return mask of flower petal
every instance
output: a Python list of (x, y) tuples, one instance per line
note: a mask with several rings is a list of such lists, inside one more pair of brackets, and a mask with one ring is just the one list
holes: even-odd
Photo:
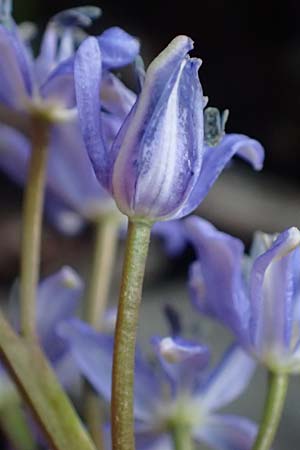
[[(97, 333), (89, 326), (78, 320), (74, 320), (63, 323), (60, 327), (60, 334), (68, 343), (80, 370), (92, 385), (96, 391), (100, 393), (106, 401), (110, 402), (111, 392), (111, 379), (113, 348), (113, 337), (101, 333)], [(136, 419), (143, 420), (152, 417), (152, 408), (156, 399), (160, 396), (160, 386), (151, 369), (137, 356), (135, 368), (135, 415)]]
[(100, 47), (103, 60), (103, 67), (106, 69), (112, 69), (124, 66), (130, 64), (135, 58), (139, 54), (140, 45), (139, 41), (119, 27), (111, 27), (103, 32), (98, 38), (98, 42)]
[(79, 118), (84, 142), (98, 179), (104, 188), (108, 188), (110, 184), (110, 157), (106, 148), (102, 133), (100, 103), (100, 88), (102, 72), (101, 54), (97, 40), (91, 36), (83, 42), (76, 55), (74, 71), (76, 94)]
[(294, 264), (295, 248), (299, 246), (300, 242), (300, 232), (297, 228), (293, 227), (280, 234), (267, 251), (261, 255), (257, 257), (253, 265), (250, 281), (250, 290), (252, 313), (252, 338), (255, 346), (259, 353), (264, 354), (271, 354), (275, 352), (279, 365), (283, 350), (289, 350), (292, 331), (292, 322), (294, 283)]
[(50, 22), (47, 27), (43, 36), (40, 48), (39, 54), (35, 61), (35, 73), (40, 85), (42, 85), (45, 81), (50, 73), (55, 67), (57, 62), (57, 50), (59, 39), (59, 35), (57, 27), (53, 22)]
[(57, 327), (60, 322), (73, 317), (78, 306), (79, 300), (82, 294), (83, 286), (82, 282), (77, 274), (70, 267), (64, 267), (58, 272), (42, 281), (38, 287), (37, 318), (38, 335), (42, 346), (49, 359), (54, 362), (62, 356), (66, 349), (65, 342), (57, 335)]
[(50, 223), (60, 232), (66, 235), (73, 236), (79, 233), (83, 228), (86, 224), (84, 218), (74, 211), (65, 205), (61, 200), (51, 193), (46, 192), (45, 201), (46, 211), (46, 215)]
[(190, 213), (196, 209), (205, 197), (221, 172), (234, 155), (237, 155), (241, 157), (251, 164), (255, 170), (261, 170), (264, 158), (264, 150), (259, 142), (246, 136), (238, 134), (227, 134), (223, 139), (219, 145), (215, 147), (206, 147), (205, 150), (203, 160), (203, 165), (199, 176), (191, 194), (187, 202), (181, 210), (177, 213), (176, 218), (182, 217)]
[(84, 6), (76, 7), (64, 10), (56, 14), (51, 18), (51, 22), (64, 28), (73, 27), (87, 27), (91, 26), (94, 20), (101, 16), (102, 12), (99, 7), (87, 5), (88, 6)]
[(258, 427), (255, 423), (246, 418), (232, 415), (212, 415), (206, 420), (204, 425), (200, 428), (193, 431), (193, 436), (196, 441), (205, 443), (215, 450), (251, 450), (256, 436)]
[(64, 108), (70, 109), (76, 107), (76, 100), (74, 80), (74, 76), (72, 72), (65, 71), (61, 73), (59, 72), (60, 68), (56, 68), (55, 74), (51, 74), (44, 84), (40, 87), (40, 92), (43, 97), (52, 101)]
[(102, 189), (96, 177), (82, 140), (79, 128), (78, 121), (75, 120), (71, 122), (57, 125), (53, 129), (50, 145), (48, 168), (47, 185), (48, 191), (59, 199), (67, 206), (75, 211), (87, 219), (92, 219), (102, 212), (116, 207), (107, 192)]
[(173, 447), (171, 437), (167, 434), (162, 434), (142, 433), (136, 432), (136, 446), (138, 450), (173, 450)]
[(255, 361), (238, 346), (233, 344), (228, 350), (220, 362), (208, 377), (206, 381), (200, 385), (196, 394), (199, 405), (202, 409), (209, 411), (213, 411), (226, 405), (242, 394), (247, 387), (255, 369)]
[(244, 247), (241, 241), (231, 236), (219, 231), (208, 222), (195, 216), (185, 219), (185, 224), (187, 232), (187, 237), (191, 242), (198, 256), (198, 264), (193, 266), (190, 272), (189, 285), (192, 299), (194, 303), (201, 311), (209, 314), (216, 318), (232, 329), (238, 336), (243, 338), (247, 331), (249, 319), (249, 309), (248, 300), (245, 295), (241, 270)]
[(30, 70), (26, 50), (15, 33), (8, 30), (4, 27), (0, 25), (0, 64), (1, 68), (0, 77), (0, 101), (11, 107), (22, 108), (26, 100), (32, 91), (32, 84)]
[(101, 84), (101, 89), (100, 93), (102, 106), (105, 110), (121, 118), (124, 120), (127, 115), (130, 111), (134, 104), (136, 100), (136, 94), (130, 90), (114, 75), (112, 73), (106, 72), (103, 77)]
[(17, 183), (23, 185), (25, 182), (27, 170), (28, 159), (30, 152), (30, 147), (28, 141), (23, 134), (16, 130), (4, 125), (0, 125), (0, 169)]
[(120, 210), (128, 216), (132, 215), (160, 220), (170, 219), (188, 196), (199, 173), (202, 159), (203, 129), (203, 98), (201, 86), (198, 77), (199, 60), (186, 58), (186, 53), (192, 48), (192, 42), (188, 37), (180, 36), (173, 40), (169, 46), (156, 58), (148, 68), (144, 86), (136, 104), (129, 118), (124, 124), (114, 144), (112, 151), (117, 157), (114, 167), (113, 176), (113, 193)]
[(152, 343), (161, 363), (162, 366), (168, 376), (174, 384), (176, 389), (192, 388), (199, 376), (200, 371), (207, 367), (210, 357), (210, 353), (207, 347), (191, 341), (188, 341), (178, 337), (173, 338), (169, 337), (162, 338), (154, 337)]
[(155, 223), (152, 229), (152, 233), (162, 239), (164, 248), (167, 254), (172, 257), (175, 257), (183, 252), (186, 247), (187, 243), (187, 239), (185, 234), (183, 222), (179, 220), (170, 220), (172, 221), (160, 222)]

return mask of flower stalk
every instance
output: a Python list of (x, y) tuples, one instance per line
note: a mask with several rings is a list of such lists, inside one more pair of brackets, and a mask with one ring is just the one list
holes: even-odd
[(26, 187), (24, 196), (22, 220), (21, 253), (20, 296), (21, 296), (21, 331), (24, 336), (31, 339), (35, 338), (36, 292), (39, 274), (42, 220), (43, 212), (45, 180), (46, 176), (47, 150), (49, 135), (50, 123), (36, 114), (34, 114), (31, 123), (31, 134), (32, 150), (29, 164)]
[[(109, 290), (112, 278), (118, 239), (119, 221), (114, 215), (107, 215), (98, 220), (95, 227), (95, 239), (93, 260), (92, 264), (87, 296), (85, 304), (86, 306), (85, 317), (87, 322), (95, 329), (100, 331), (104, 312), (106, 308), (108, 301)], [(101, 405), (99, 397), (87, 383), (83, 384), (83, 394), (84, 414), (87, 426), (89, 431), (98, 450), (104, 450), (103, 434), (101, 427), (103, 420), (101, 409)]]
[(113, 273), (118, 237), (119, 225), (119, 221), (114, 215), (108, 215), (98, 220), (95, 227), (95, 237), (94, 252), (88, 289), (85, 305), (86, 305), (85, 318), (87, 322), (93, 326), (96, 330), (100, 331), (103, 314), (107, 306), (109, 290)]
[(134, 371), (135, 355), (136, 337), (143, 282), (146, 262), (150, 240), (151, 227), (148, 223), (129, 222), (124, 263), (118, 309), (118, 313), (115, 334), (114, 354), (113, 359), (112, 392), (111, 417), (112, 429), (112, 446), (113, 450), (135, 450), (134, 427), (133, 402), (134, 392)]
[(191, 436), (191, 430), (190, 426), (185, 423), (175, 423), (171, 428), (171, 436), (173, 444), (173, 450), (193, 450), (193, 448)]
[(260, 422), (260, 426), (256, 440), (253, 447), (253, 450), (270, 450), (278, 428), (284, 406), (288, 384), (288, 374), (282, 374), (269, 372), (268, 383), (268, 390), (265, 403), (262, 421)]

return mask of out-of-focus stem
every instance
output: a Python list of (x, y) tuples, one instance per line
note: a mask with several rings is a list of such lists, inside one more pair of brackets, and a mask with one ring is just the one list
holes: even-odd
[(288, 384), (288, 374), (278, 374), (270, 372), (268, 382), (268, 389), (262, 419), (256, 440), (253, 447), (253, 450), (270, 450), (277, 431), (278, 426), (281, 418), (286, 396)]
[(118, 240), (119, 220), (114, 216), (109, 215), (98, 220), (95, 231), (95, 237), (94, 252), (87, 295), (85, 302), (85, 320), (92, 325), (96, 330), (100, 330), (102, 318), (107, 305), (108, 295), (112, 277), (115, 260), (116, 249)]
[[(119, 218), (114, 215), (109, 215), (102, 217), (96, 222), (95, 235), (94, 251), (90, 277), (88, 288), (87, 297), (85, 301), (85, 318), (96, 330), (100, 330), (104, 312), (108, 302), (109, 289), (114, 271), (113, 270), (118, 239), (119, 225)], [(102, 428), (103, 418), (101, 409), (101, 402), (99, 397), (87, 383), (84, 383), (82, 395), (83, 399), (85, 421), (89, 431), (98, 450), (103, 450), (104, 446)]]
[(191, 428), (185, 424), (184, 423), (182, 424), (178, 423), (171, 427), (171, 435), (173, 443), (173, 449), (176, 450), (193, 450), (193, 447), (191, 435)]
[(147, 255), (149, 246), (151, 229), (150, 225), (143, 223), (135, 223), (129, 222), (124, 263), (118, 309), (117, 324), (116, 323), (113, 366), (111, 419), (112, 427), (112, 444), (113, 450), (135, 450), (134, 427), (133, 403), (134, 391), (134, 366), (135, 356), (136, 336), (144, 275)]
[(46, 173), (47, 151), (50, 124), (43, 119), (37, 116), (33, 116), (31, 124), (31, 137), (32, 147), (24, 196), (22, 220), (21, 251), (20, 298), (21, 296), (21, 331), (24, 336), (28, 338), (35, 338), (36, 292), (39, 274), (40, 261), (41, 234), (43, 210), (45, 181)]

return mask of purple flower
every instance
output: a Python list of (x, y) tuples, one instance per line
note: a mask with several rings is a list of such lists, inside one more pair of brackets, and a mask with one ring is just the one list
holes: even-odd
[[(256, 426), (246, 418), (218, 413), (218, 409), (231, 402), (246, 389), (256, 363), (239, 348), (235, 346), (230, 349), (219, 364), (211, 371), (207, 370), (209, 355), (208, 349), (204, 346), (178, 338), (153, 338), (154, 349), (160, 363), (158, 367), (149, 366), (138, 351), (136, 358), (134, 411), (137, 448), (157, 448), (172, 449), (171, 436), (172, 430), (183, 423), (190, 428), (192, 439), (197, 443), (205, 443), (218, 450), (250, 450), (256, 433)], [(60, 325), (60, 333), (68, 343), (79, 368), (97, 392), (109, 402), (110, 398), (113, 339), (106, 335), (97, 333), (87, 325), (77, 320), (73, 320)]]
[[(83, 291), (83, 284), (77, 273), (67, 266), (61, 269), (56, 273), (41, 281), (38, 287), (36, 316), (37, 324), (37, 333), (42, 348), (57, 374), (61, 383), (67, 388), (70, 389), (76, 385), (79, 379), (79, 373), (77, 368), (72, 360), (66, 340), (62, 339), (57, 331), (60, 323), (65, 321), (74, 317)], [(13, 289), (10, 299), (9, 308), (10, 319), (15, 329), (19, 330), (19, 295), (17, 283)], [(2, 395), (15, 395), (15, 388), (11, 380), (4, 369), (0, 365), (0, 399)]]
[[(82, 39), (82, 34), (78, 30), (91, 24), (93, 19), (99, 15), (99, 9), (95, 7), (82, 7), (64, 11), (54, 16), (50, 21), (45, 32), (38, 57), (34, 59), (28, 46), (22, 41), (20, 33), (13, 19), (2, 21), (6, 25), (0, 25), (0, 60), (2, 68), (0, 78), (0, 103), (12, 110), (26, 113), (36, 109), (41, 111), (54, 121), (70, 117), (65, 109), (74, 108), (75, 104), (73, 68), (73, 58), (77, 47)], [(116, 68), (133, 61), (139, 50), (139, 45), (138, 41), (119, 28), (115, 27), (106, 31), (96, 40), (104, 56), (105, 69)]]
[(172, 220), (165, 222), (158, 222), (154, 224), (152, 231), (153, 234), (161, 238), (165, 250), (168, 255), (172, 257), (175, 257), (183, 252), (187, 244), (187, 240), (184, 226), (182, 220)]
[(185, 36), (179, 36), (154, 60), (147, 70), (141, 92), (111, 146), (107, 146), (103, 132), (100, 98), (97, 94), (102, 77), (102, 55), (96, 40), (92, 38), (87, 39), (78, 50), (75, 62), (75, 84), (79, 116), (84, 140), (96, 174), (100, 183), (113, 195), (120, 210), (128, 216), (136, 219), (149, 221), (166, 220), (183, 217), (195, 209), (203, 199), (219, 174), (231, 158), (236, 153), (250, 161), (257, 170), (261, 169), (264, 156), (264, 151), (259, 143), (242, 135), (227, 135), (215, 149), (204, 146), (203, 125), (203, 110), (205, 102), (198, 76), (198, 70), (201, 63), (199, 59), (189, 58), (188, 53), (193, 47), (192, 40)]
[(249, 256), (244, 256), (244, 246), (240, 240), (219, 231), (206, 221), (196, 217), (192, 217), (186, 220), (187, 234), (193, 245), (197, 254), (197, 261), (191, 266), (189, 283), (192, 300), (200, 311), (217, 319), (231, 329), (243, 347), (272, 370), (293, 373), (300, 372), (300, 298), (299, 255), (300, 231), (296, 228), (290, 228), (278, 235), (269, 235), (262, 233), (257, 233)]
[[(114, 211), (118, 214), (114, 201), (99, 185), (84, 147), (78, 123), (76, 110), (72, 108), (72, 115), (69, 115), (66, 123), (53, 124), (50, 137), (46, 201), (46, 210), (53, 224), (63, 232), (76, 233), (87, 220), (96, 220), (101, 214)], [(5, 67), (13, 62), (18, 74), (18, 79), (22, 80), (22, 67), (12, 44), (17, 41), (22, 51), (23, 59), (29, 62), (27, 73), (31, 70), (32, 88), (26, 91), (26, 104), (48, 98), (60, 102), (64, 95), (68, 96), (68, 107), (75, 107), (73, 67), (73, 58), (82, 34), (78, 32), (78, 27), (89, 26), (99, 8), (85, 7), (61, 12), (51, 19), (42, 40), (40, 53), (35, 61), (32, 57), (28, 47), (21, 40), (15, 23), (11, 29), (2, 28), (5, 36), (11, 36), (11, 40), (2, 43), (10, 57)], [(135, 100), (135, 94), (128, 90), (116, 77), (109, 73), (110, 70), (132, 62), (139, 50), (139, 42), (120, 28), (114, 27), (103, 32), (97, 39), (98, 44), (103, 56), (104, 71), (101, 86), (101, 94), (105, 111), (102, 111), (103, 121), (103, 131), (108, 144), (113, 140)], [(0, 167), (17, 182), (24, 185), (31, 148), (30, 142), (24, 135), (12, 128), (2, 125), (0, 129)], [(10, 81), (12, 88), (16, 83), (12, 77)], [(1, 100), (1, 74), (0, 76), (0, 104)], [(7, 104), (11, 109), (13, 104)]]

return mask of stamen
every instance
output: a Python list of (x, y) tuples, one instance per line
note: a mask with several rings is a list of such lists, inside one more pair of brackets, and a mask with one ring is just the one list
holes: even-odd
[(91, 26), (93, 21), (99, 17), (102, 13), (100, 8), (93, 6), (84, 6), (86, 7), (81, 7), (69, 9), (61, 12), (57, 14), (52, 18), (52, 22), (56, 23), (58, 26), (67, 27), (86, 27)]
[(10, 18), (12, 14), (12, 0), (0, 0), (0, 14), (1, 18)]
[(1, 24), (9, 28), (10, 28), (11, 25), (13, 21), (12, 16), (12, 0), (0, 0), (0, 24)]
[(204, 110), (204, 136), (205, 144), (211, 147), (218, 145), (225, 133), (225, 126), (228, 119), (229, 114), (229, 110), (225, 110), (221, 114), (218, 109), (213, 107), (209, 107)]
[(22, 39), (26, 44), (30, 44), (32, 41), (37, 35), (37, 26), (32, 22), (24, 22), (20, 24), (19, 23), (18, 29)]

